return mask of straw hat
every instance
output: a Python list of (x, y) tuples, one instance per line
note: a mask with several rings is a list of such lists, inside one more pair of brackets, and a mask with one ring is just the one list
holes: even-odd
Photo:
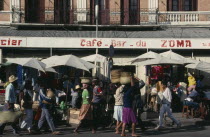
[(80, 85), (76, 85), (75, 88), (75, 90), (80, 89)]
[(13, 75), (12, 74), (9, 78), (9, 82), (11, 83), (17, 80), (18, 78)]

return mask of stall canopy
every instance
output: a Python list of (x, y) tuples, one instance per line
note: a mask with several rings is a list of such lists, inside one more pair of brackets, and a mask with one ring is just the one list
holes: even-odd
[(131, 60), (131, 62), (132, 64), (137, 63), (143, 61), (147, 59), (152, 59), (159, 58), (162, 56), (157, 53), (150, 51), (148, 52), (143, 54)]
[(43, 60), (41, 61), (46, 64), (46, 68), (52, 67), (63, 66), (67, 66), (72, 67), (83, 70), (90, 71), (88, 70), (97, 67), (93, 64), (88, 62), (73, 55), (64, 55), (62, 56), (53, 56)]
[(186, 68), (195, 69), (209, 73), (210, 73), (210, 63), (205, 62), (201, 61), (198, 62), (194, 64), (189, 64), (185, 66)]
[(102, 55), (98, 54), (94, 54), (92, 55), (86, 56), (82, 58), (80, 58), (86, 61), (93, 62), (104, 62), (106, 59), (106, 57)]
[(170, 59), (165, 57), (160, 57), (158, 58), (152, 59), (144, 61), (138, 63), (138, 65), (146, 66), (147, 65), (158, 65), (171, 64), (175, 64), (180, 65), (178, 64), (182, 65), (183, 63), (177, 60)]
[(180, 55), (176, 53), (171, 50), (169, 50), (169, 51), (161, 53), (159, 54), (162, 56), (170, 59), (177, 60), (185, 60), (185, 57)]
[(46, 73), (47, 72), (58, 73), (54, 68), (45, 68)]
[(39, 70), (43, 72), (45, 72), (45, 67), (46, 65), (40, 61), (35, 58), (6, 58), (8, 64), (9, 63), (17, 64), (19, 65), (32, 68)]
[(171, 50), (169, 50), (169, 51), (161, 53), (160, 54), (161, 56), (166, 57), (173, 60), (178, 60), (182, 62), (184, 64), (190, 64), (198, 62), (197, 61), (191, 58), (186, 58), (183, 56), (176, 53)]

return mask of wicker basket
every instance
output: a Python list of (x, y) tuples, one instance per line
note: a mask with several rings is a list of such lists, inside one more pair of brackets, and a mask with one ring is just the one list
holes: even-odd
[(114, 84), (119, 83), (120, 83), (120, 78), (112, 78), (111, 81), (111, 83), (116, 83)]
[(84, 84), (90, 84), (91, 82), (91, 78), (87, 77), (82, 77), (81, 79), (81, 83)]
[(122, 70), (120, 69), (116, 69), (118, 70), (112, 70), (111, 72), (111, 76), (116, 77), (120, 77), (121, 75)]
[(120, 69), (116, 69), (118, 70), (112, 70), (111, 73), (111, 82), (114, 83), (120, 83), (120, 79), (122, 70)]
[(129, 76), (125, 77), (120, 77), (120, 83), (123, 85), (130, 84), (131, 82), (131, 77)]
[(131, 72), (121, 72), (121, 77), (129, 77), (133, 74)]

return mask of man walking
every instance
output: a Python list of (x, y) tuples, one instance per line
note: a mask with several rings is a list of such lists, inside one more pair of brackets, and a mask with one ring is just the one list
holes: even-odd
[[(14, 106), (16, 99), (15, 91), (15, 87), (16, 83), (15, 83), (17, 79), (17, 77), (16, 77), (13, 75), (9, 77), (9, 80), (10, 84), (6, 87), (5, 98), (5, 111), (14, 111)], [(13, 129), (13, 134), (15, 135), (19, 135), (18, 129), (16, 125), (16, 123), (12, 123), (11, 125)], [(3, 135), (3, 132), (6, 125), (6, 123), (1, 123), (0, 126), (0, 135)]]
[(94, 128), (98, 127), (100, 120), (101, 122), (102, 112), (102, 108), (101, 110), (102, 104), (101, 106), (102, 102), (102, 99), (103, 93), (99, 85), (98, 86), (99, 82), (98, 79), (94, 79), (92, 82), (93, 90), (93, 101), (92, 99), (93, 107), (93, 119), (95, 122), (94, 126), (96, 127)]
[(176, 119), (174, 117), (172, 114), (170, 107), (171, 105), (172, 97), (170, 89), (167, 86), (167, 84), (168, 82), (164, 80), (161, 83), (161, 84), (163, 91), (163, 96), (161, 100), (162, 100), (162, 105), (160, 109), (159, 120), (159, 125), (154, 129), (159, 130), (163, 128), (163, 120), (164, 114), (166, 114), (167, 112), (168, 117), (174, 122), (176, 123), (178, 128), (181, 127), (181, 123)]

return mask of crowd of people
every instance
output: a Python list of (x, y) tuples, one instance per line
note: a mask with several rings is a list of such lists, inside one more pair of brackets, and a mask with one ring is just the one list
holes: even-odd
[[(29, 134), (40, 133), (44, 127), (48, 126), (53, 134), (57, 135), (61, 133), (56, 129), (55, 121), (53, 114), (56, 105), (60, 105), (61, 108), (65, 106), (69, 101), (72, 108), (81, 110), (78, 116), (79, 122), (73, 132), (78, 134), (81, 127), (87, 125), (91, 128), (93, 135), (101, 125), (103, 127), (105, 126), (104, 122), (100, 123), (103, 119), (103, 113), (105, 112), (106, 106), (107, 101), (104, 96), (108, 94), (105, 88), (101, 86), (99, 79), (96, 78), (91, 81), (82, 82), (75, 84), (68, 79), (68, 77), (64, 77), (62, 84), (62, 88), (52, 88), (51, 85), (45, 84), (48, 83), (44, 79), (40, 78), (37, 81), (36, 85), (32, 86), (32, 84), (30, 80), (25, 81), (24, 86), (17, 96), (16, 90), (17, 86), (17, 78), (13, 75), (9, 77), (9, 81), (5, 87), (6, 88), (5, 97), (5, 111), (11, 111), (13, 112), (15, 108), (15, 104), (19, 104), (22, 110), (25, 114), (25, 118), (21, 122), (20, 127), (18, 127), (16, 122), (11, 124), (13, 130), (13, 134), (20, 134), (21, 129), (26, 129)], [(145, 83), (142, 80), (132, 75), (130, 77), (130, 82), (126, 84), (116, 83), (112, 83), (107, 86), (109, 94), (113, 95), (113, 98), (109, 99), (109, 104), (113, 104), (114, 111), (111, 115), (110, 119), (114, 118), (116, 124), (115, 133), (125, 137), (126, 135), (125, 129), (127, 128), (131, 129), (131, 136), (138, 136), (136, 133), (136, 126), (139, 126), (144, 132), (145, 128), (141, 119), (141, 115), (144, 106), (141, 100), (141, 94), (140, 90), (144, 87)], [(167, 86), (169, 81), (164, 78), (161, 82), (162, 94), (160, 111), (159, 118), (159, 124), (155, 129), (160, 130), (163, 126), (163, 119), (165, 114), (174, 122), (176, 123), (178, 128), (182, 127), (181, 126), (181, 122), (176, 119), (172, 114), (171, 108), (172, 96), (171, 90)], [(197, 108), (197, 104), (192, 103), (191, 99), (197, 95), (195, 88), (195, 85), (189, 85), (189, 89), (190, 93), (185, 100), (185, 104), (193, 106)], [(0, 128), (0, 135), (2, 135), (5, 127), (7, 123), (1, 123)], [(34, 112), (33, 104), (37, 101), (39, 102), (38, 109)]]

